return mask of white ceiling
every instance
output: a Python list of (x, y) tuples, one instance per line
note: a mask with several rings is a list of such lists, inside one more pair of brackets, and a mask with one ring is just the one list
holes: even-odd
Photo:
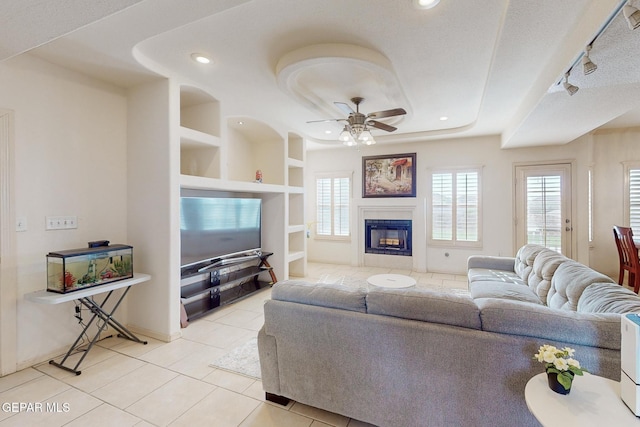
[[(566, 143), (598, 127), (640, 126), (640, 30), (631, 31), (619, 15), (593, 45), (591, 56), (599, 70), (584, 77), (578, 63), (569, 80), (581, 88), (572, 98), (557, 84), (622, 0), (483, 0), (443, 0), (432, 10), (416, 10), (412, 0), (118, 0), (87, 2), (83, 0), (5, 0), (0, 3), (0, 62), (25, 52), (126, 88), (162, 76), (176, 77), (183, 83), (200, 87), (220, 101), (224, 117), (247, 117), (267, 123), (280, 131), (295, 131), (311, 138), (310, 148), (335, 146), (342, 122), (310, 123), (306, 121), (345, 117), (333, 104), (358, 96), (366, 98), (360, 109), (365, 113), (399, 107), (408, 111), (407, 116), (383, 120), (399, 128), (391, 134), (377, 129), (372, 134), (381, 143), (499, 134), (505, 147)], [(212, 56), (213, 64), (198, 65), (189, 58), (194, 51)]]

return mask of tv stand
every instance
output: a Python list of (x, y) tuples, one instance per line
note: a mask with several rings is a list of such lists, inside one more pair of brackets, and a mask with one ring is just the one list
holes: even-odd
[[(274, 253), (266, 252), (257, 254), (234, 258), (221, 259), (197, 270), (183, 271), (181, 281), (181, 302), (189, 322), (206, 314), (210, 311), (244, 297), (258, 290), (278, 282), (275, 274), (267, 259)], [(259, 275), (267, 271), (271, 278), (270, 282), (259, 281)]]

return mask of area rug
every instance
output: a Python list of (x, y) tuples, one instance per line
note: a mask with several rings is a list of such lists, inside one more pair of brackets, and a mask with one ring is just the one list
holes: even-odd
[(253, 338), (242, 345), (234, 349), (230, 352), (214, 361), (210, 366), (246, 376), (256, 379), (261, 379), (261, 375), (257, 344), (257, 338)]

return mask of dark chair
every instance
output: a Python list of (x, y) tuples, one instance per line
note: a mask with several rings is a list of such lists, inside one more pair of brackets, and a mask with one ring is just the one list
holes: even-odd
[(638, 293), (640, 289), (640, 262), (638, 254), (638, 250), (634, 242), (632, 229), (628, 227), (613, 226), (613, 231), (620, 261), (619, 284), (622, 285), (624, 278), (624, 270), (628, 271), (628, 285), (634, 287), (634, 292)]

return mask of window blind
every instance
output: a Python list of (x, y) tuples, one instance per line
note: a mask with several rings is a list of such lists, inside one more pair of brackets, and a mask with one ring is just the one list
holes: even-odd
[(432, 176), (432, 239), (437, 240), (452, 240), (453, 236), (453, 175), (450, 173), (434, 173)]
[(432, 219), (431, 226), (431, 239), (436, 240), (457, 242), (479, 242), (479, 171), (460, 171), (458, 172), (436, 172), (432, 173), (431, 210)]
[(345, 237), (350, 235), (350, 178), (346, 177), (326, 177), (326, 178), (316, 178), (316, 221), (317, 219), (316, 230), (317, 234), (323, 236), (338, 236)]
[(456, 209), (456, 239), (462, 241), (478, 241), (478, 174), (475, 172), (461, 172), (456, 174), (456, 192), (457, 198)]
[(527, 239), (528, 243), (540, 244), (552, 250), (561, 251), (561, 245), (562, 219), (561, 202), (561, 189), (562, 181), (560, 175), (550, 175), (548, 176), (531, 176), (527, 177), (526, 185), (527, 195), (527, 207), (526, 211), (527, 219)]
[(629, 169), (629, 221), (631, 229), (640, 230), (640, 169)]

